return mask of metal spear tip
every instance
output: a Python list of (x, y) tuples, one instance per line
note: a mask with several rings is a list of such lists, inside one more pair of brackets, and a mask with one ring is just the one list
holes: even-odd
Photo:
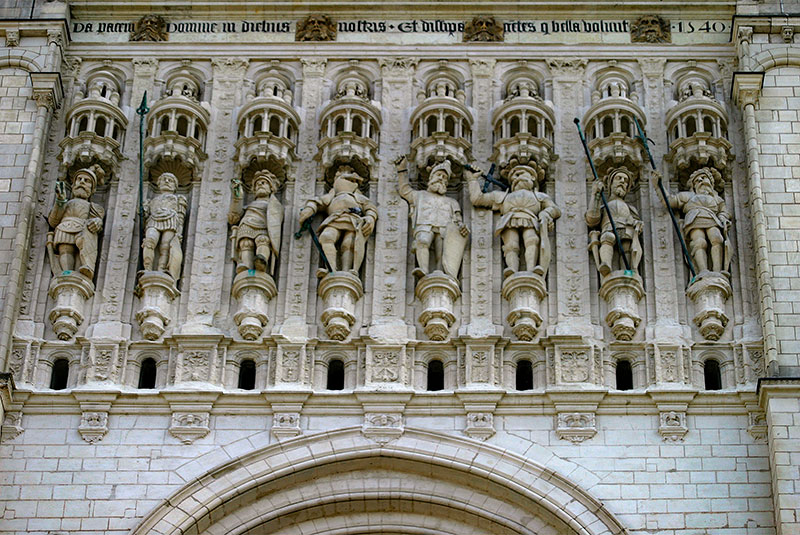
[(575, 117), (574, 120), (573, 120), (576, 125), (580, 123), (580, 122), (579, 118)]

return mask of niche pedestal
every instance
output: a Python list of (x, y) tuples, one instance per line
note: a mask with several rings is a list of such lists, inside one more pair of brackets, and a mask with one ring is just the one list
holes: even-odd
[(510, 310), (507, 319), (513, 333), (520, 341), (532, 341), (538, 336), (542, 322), (542, 317), (540, 311), (541, 301), (547, 296), (545, 280), (539, 275), (532, 272), (518, 272), (511, 275), (504, 280), (502, 287), (502, 296), (509, 302)]
[(143, 306), (136, 314), (136, 319), (139, 324), (142, 334), (145, 339), (153, 341), (161, 337), (171, 320), (170, 313), (173, 300), (181, 294), (176, 287), (174, 279), (169, 275), (160, 271), (143, 271), (139, 277), (140, 300)]
[(419, 319), (427, 336), (434, 341), (442, 341), (447, 340), (450, 334), (450, 330), (456, 319), (454, 312), (455, 301), (460, 297), (461, 293), (457, 281), (442, 272), (437, 270), (421, 278), (416, 284), (415, 295), (422, 305), (422, 310)]
[(339, 341), (345, 340), (350, 334), (355, 321), (355, 308), (358, 301), (363, 295), (363, 286), (357, 275), (344, 271), (336, 271), (328, 274), (321, 280), (318, 289), (318, 294), (322, 298), (324, 308), (321, 317), (326, 334), (331, 339)]
[(246, 340), (252, 341), (256, 340), (262, 335), (263, 331), (269, 320), (267, 313), (270, 301), (277, 295), (277, 289), (274, 281), (270, 275), (256, 270), (245, 270), (236, 275), (232, 289), (233, 296), (238, 301), (239, 306), (234, 316), (234, 320), (242, 337)]
[(65, 341), (71, 340), (84, 320), (84, 312), (86, 301), (94, 295), (95, 288), (93, 282), (76, 271), (65, 271), (60, 275), (54, 276), (49, 287), (49, 295), (55, 303), (49, 314), (49, 319), (58, 338)]
[(693, 320), (702, 336), (709, 340), (715, 341), (719, 339), (724, 331), (729, 319), (725, 313), (725, 304), (732, 292), (730, 284), (726, 276), (716, 272), (704, 272), (699, 274), (687, 290), (687, 294), (694, 303), (695, 307), (695, 315)]
[(611, 273), (603, 279), (599, 293), (602, 298), (607, 302), (608, 310), (606, 317), (606, 321), (612, 333), (617, 340), (628, 341), (632, 339), (641, 320), (638, 310), (638, 304), (644, 293), (641, 277), (637, 274), (618, 270)]

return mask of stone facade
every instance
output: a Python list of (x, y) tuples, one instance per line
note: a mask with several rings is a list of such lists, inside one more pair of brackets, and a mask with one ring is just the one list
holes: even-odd
[(790, 535), (800, 531), (800, 386), (798, 285), (800, 101), (800, 23), (767, 2), (680, 8), (596, 6), (542, 16), (535, 9), (479, 2), (406, 11), (365, 2), (302, 13), (277, 4), (215, 6), (169, 0), (167, 8), (93, 1), (17, 3), (2, 8), (0, 71), (0, 407), (0, 533), (323, 533), (332, 532), (725, 535)]

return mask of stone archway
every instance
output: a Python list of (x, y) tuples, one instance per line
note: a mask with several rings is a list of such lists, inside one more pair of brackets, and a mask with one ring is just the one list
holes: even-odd
[(364, 437), (358, 427), (300, 437), (274, 444), (232, 460), (192, 481), (154, 509), (130, 535), (160, 534), (249, 535), (347, 535), (374, 533), (405, 535), (464, 535), (505, 534), (556, 535), (616, 535), (628, 532), (602, 505), (574, 483), (539, 463), (479, 442), (425, 430), (407, 428), (401, 437), (383, 446)]

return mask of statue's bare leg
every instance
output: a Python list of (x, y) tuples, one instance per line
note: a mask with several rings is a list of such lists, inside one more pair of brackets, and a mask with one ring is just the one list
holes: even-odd
[(503, 244), (502, 249), (504, 254), (504, 258), (507, 266), (503, 273), (504, 277), (507, 277), (514, 273), (519, 271), (519, 252), (520, 248), (518, 231), (514, 228), (507, 229), (503, 230), (501, 236)]
[(329, 262), (333, 271), (337, 271), (338, 269), (336, 243), (339, 237), (340, 231), (332, 227), (326, 227), (319, 236), (319, 241), (323, 251)]
[(430, 248), (433, 238), (433, 232), (421, 230), (415, 233), (415, 252), (417, 263), (417, 269), (413, 270), (413, 275), (421, 277), (429, 273), (429, 264)]
[(708, 245), (706, 238), (706, 234), (704, 229), (692, 229), (689, 234), (690, 242), (689, 247), (696, 269), (698, 273), (708, 270), (708, 266), (706, 250)]
[(539, 237), (537, 231), (532, 228), (526, 228), (523, 232), (523, 241), (525, 249), (525, 256), (526, 270), (544, 276), (544, 269), (537, 262), (539, 259)]
[(434, 270), (443, 270), (443, 258), (444, 238), (442, 234), (438, 232), (434, 234), (433, 244), (435, 253), (434, 262)]
[(248, 238), (239, 239), (238, 248), (239, 246), (239, 263), (236, 268), (237, 273), (242, 272), (246, 270), (253, 269), (254, 265), (254, 254), (255, 244), (253, 240)]
[(352, 270), (353, 268), (354, 253), (355, 235), (355, 231), (346, 231), (343, 236), (341, 246), (342, 266), (342, 270)]
[(711, 244), (711, 249), (710, 253), (713, 272), (722, 272), (725, 268), (723, 261), (724, 245), (724, 238), (719, 228), (715, 227), (707, 228), (708, 239)]
[(70, 271), (74, 269), (75, 265), (75, 259), (76, 247), (71, 244), (58, 244), (58, 257), (60, 266), (63, 271)]
[(599, 270), (602, 276), (606, 276), (611, 272), (612, 268), (614, 254), (615, 240), (613, 232), (605, 232), (601, 235), (600, 258), (600, 263)]
[(158, 230), (154, 228), (148, 228), (145, 233), (145, 237), (143, 241), (143, 248), (142, 252), (143, 264), (144, 269), (148, 271), (152, 271), (154, 262), (155, 250), (158, 243), (160, 234)]
[(169, 230), (163, 230), (160, 238), (159, 247), (159, 253), (158, 270), (162, 271), (166, 271), (169, 261), (171, 241), (175, 236), (175, 231)]

